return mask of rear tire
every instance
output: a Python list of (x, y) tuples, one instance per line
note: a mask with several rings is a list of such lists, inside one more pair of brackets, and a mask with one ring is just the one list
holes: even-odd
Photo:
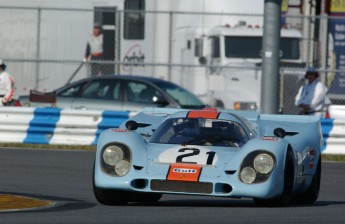
[(292, 154), (291, 150), (288, 150), (286, 157), (285, 167), (284, 178), (284, 189), (282, 193), (279, 197), (270, 199), (262, 199), (254, 198), (254, 202), (259, 206), (270, 206), (268, 207), (275, 206), (283, 206), (287, 205), (290, 201), (293, 186), (294, 178), (294, 167)]

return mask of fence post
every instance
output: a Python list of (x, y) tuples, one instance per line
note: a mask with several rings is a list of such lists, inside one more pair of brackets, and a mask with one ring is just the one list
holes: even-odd
[(315, 20), (314, 15), (315, 17), (315, 11), (313, 8), (313, 1), (306, 1), (305, 3), (305, 7), (306, 11), (308, 14), (304, 25), (307, 26), (307, 67), (311, 66), (315, 66), (314, 55), (314, 36), (315, 24)]
[(261, 84), (262, 82), (261, 101), (261, 112), (273, 114), (277, 114), (279, 105), (278, 104), (279, 100), (278, 96), (279, 92), (279, 63), (280, 59), (279, 53), (280, 31), (281, 2), (280, 0), (265, 0), (264, 13), (264, 30), (262, 46), (263, 46), (262, 63), (262, 77)]
[(321, 8), (320, 27), (319, 31), (321, 50), (321, 67), (322, 71), (321, 80), (326, 86), (327, 84), (327, 75), (326, 68), (327, 70), (328, 51), (328, 17), (326, 12), (325, 11), (325, 0), (322, 0)]
[(171, 10), (169, 13), (169, 40), (168, 57), (168, 80), (171, 81), (172, 65), (172, 51), (173, 31), (173, 13)]
[(115, 33), (116, 31), (115, 38), (115, 61), (120, 62), (116, 64), (116, 74), (120, 74), (120, 69), (122, 65), (121, 63), (121, 14), (124, 12), (122, 11), (117, 10), (116, 13), (116, 22)]
[(40, 31), (41, 25), (41, 8), (38, 8), (37, 11), (37, 23), (36, 46), (36, 78), (35, 89), (38, 90), (39, 88), (39, 71), (40, 63), (39, 65), (40, 55), (40, 37), (41, 29)]

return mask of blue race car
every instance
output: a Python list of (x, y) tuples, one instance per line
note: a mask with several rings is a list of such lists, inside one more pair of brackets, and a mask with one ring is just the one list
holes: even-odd
[(321, 168), (321, 154), (320, 149), (323, 143), (319, 118), (314, 116), (282, 115), (261, 115), (257, 112), (224, 110), (219, 111), (208, 108), (204, 110), (190, 110), (153, 108), (146, 109), (122, 124), (119, 128), (109, 129), (101, 133), (98, 143), (95, 160), (93, 180), (93, 187), (95, 196), (99, 203), (110, 205), (121, 205), (130, 202), (154, 202), (159, 200), (163, 194), (207, 195), (233, 198), (250, 197), (259, 205), (280, 206), (293, 201), (311, 204), (317, 200), (320, 188)]

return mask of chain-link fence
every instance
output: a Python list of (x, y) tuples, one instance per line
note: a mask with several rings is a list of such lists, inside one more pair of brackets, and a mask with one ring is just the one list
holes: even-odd
[[(145, 11), (129, 9), (125, 6), (97, 7), (86, 9), (41, 8), (0, 6), (0, 12), (3, 18), (0, 22), (3, 32), (0, 33), (1, 51), (0, 56), (7, 64), (7, 69), (15, 78), (18, 95), (28, 94), (30, 89), (45, 91), (51, 91), (70, 82), (94, 75), (110, 75), (119, 74), (140, 75), (160, 78), (172, 81), (184, 87), (197, 95), (208, 104), (233, 108), (239, 105), (246, 109), (259, 109), (261, 89), (261, 50), (263, 18), (261, 13), (255, 11), (226, 13), (212, 9), (196, 12), (186, 12), (166, 10), (154, 10), (147, 1)], [(320, 71), (320, 79), (327, 85), (332, 103), (345, 104), (345, 85), (344, 72), (345, 56), (342, 49), (345, 45), (341, 35), (345, 35), (345, 17), (319, 16), (303, 16), (297, 13), (287, 14), (282, 19), (283, 28), (281, 34), (281, 58), (280, 107), (284, 113), (294, 114), (299, 111), (294, 105), (294, 99), (298, 89), (304, 82), (304, 74), (307, 67), (314, 66)], [(89, 57), (87, 61), (83, 61), (89, 36), (95, 23), (100, 24), (103, 32), (103, 56), (99, 61)]]

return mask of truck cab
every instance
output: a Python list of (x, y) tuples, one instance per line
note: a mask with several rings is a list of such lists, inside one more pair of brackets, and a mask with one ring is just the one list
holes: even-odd
[[(177, 41), (180, 51), (180, 64), (187, 64), (202, 65), (202, 67), (184, 68), (182, 77), (187, 77), (191, 80), (183, 83), (189, 83), (188, 88), (209, 104), (216, 107), (223, 107), (228, 109), (257, 110), (260, 108), (261, 85), (261, 65), (262, 61), (261, 57), (263, 28), (258, 26), (247, 26), (244, 21), (235, 26), (225, 25), (206, 29), (189, 27), (178, 30), (178, 36), (181, 41)], [(301, 63), (301, 47), (302, 35), (299, 31), (292, 29), (281, 29), (280, 52), (281, 62), (290, 63)], [(207, 88), (199, 89), (200, 86), (207, 86)], [(178, 56), (174, 59), (178, 60)]]

